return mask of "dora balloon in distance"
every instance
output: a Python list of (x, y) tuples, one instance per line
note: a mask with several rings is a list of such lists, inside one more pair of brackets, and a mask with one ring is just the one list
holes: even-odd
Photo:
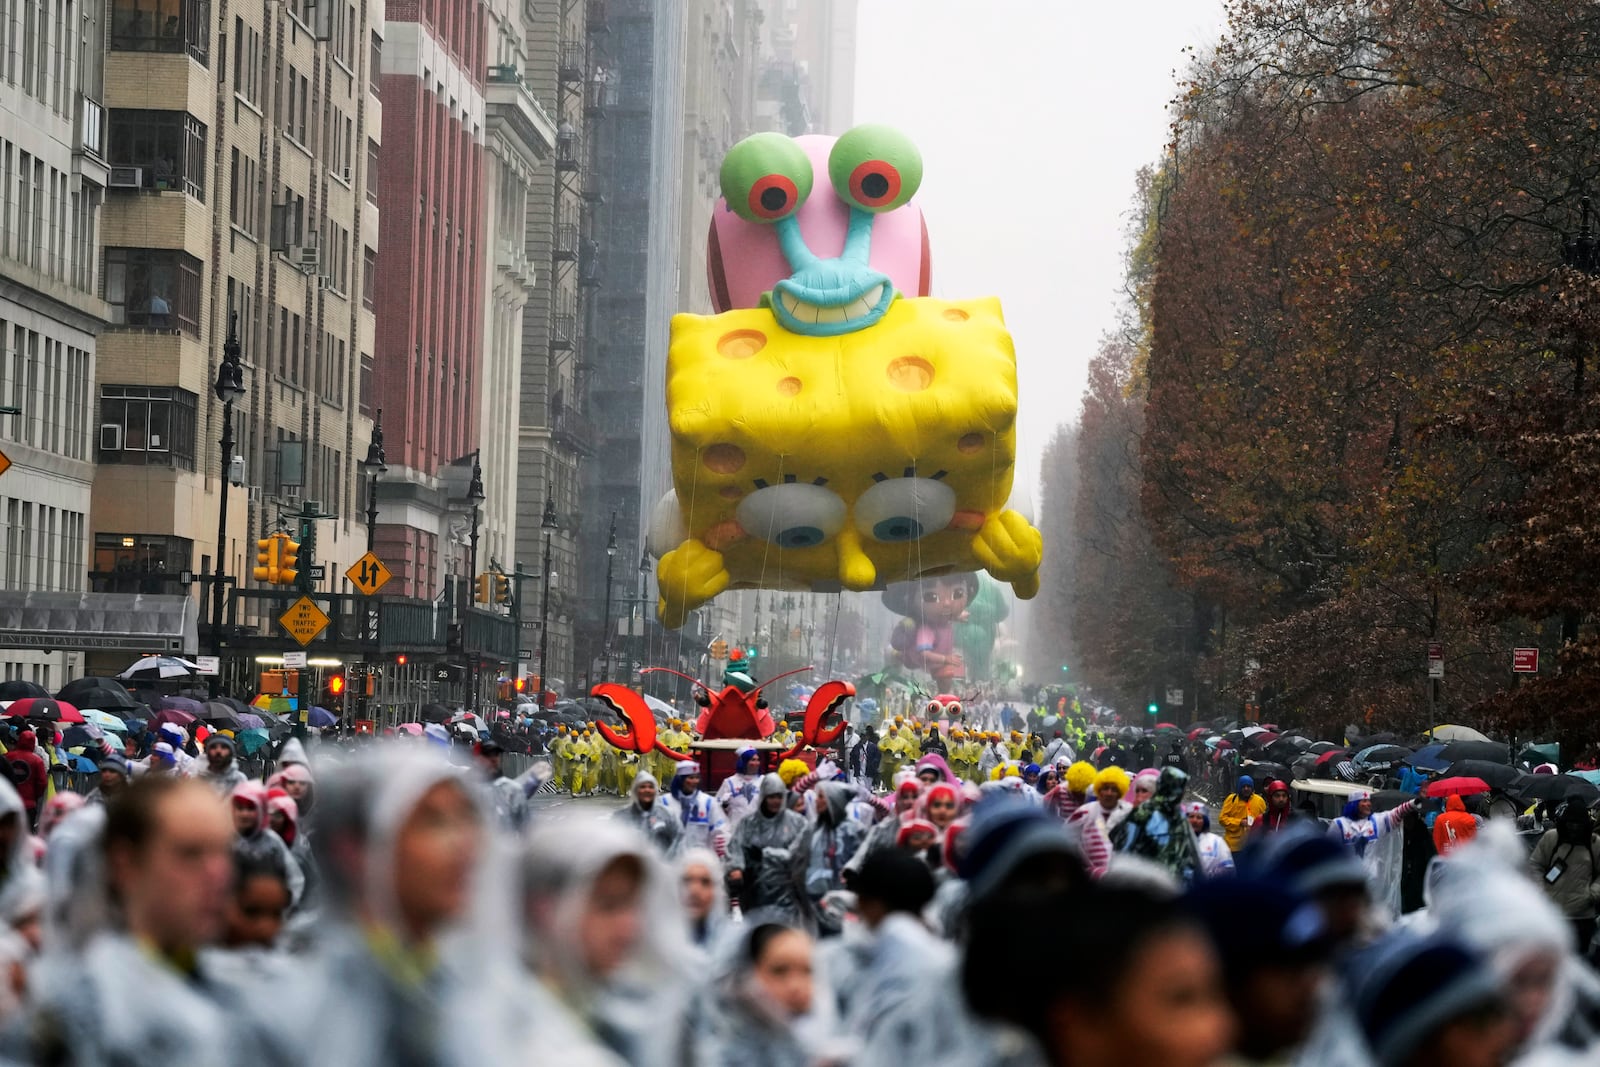
[(836, 139), (759, 134), (733, 146), (724, 162), (712, 234), (712, 286), (721, 315), (673, 318), (665, 377), (673, 489), (662, 498), (651, 521), (649, 547), (658, 560), (659, 618), (671, 629), (724, 589), (868, 590), (936, 575), (984, 570), (1025, 598), (1036, 594), (1043, 539), (1025, 516), (1007, 506), (1013, 484), (1018, 399), (1014, 348), (995, 299), (948, 301), (926, 297), (929, 257), (920, 213), (911, 202), (923, 177), (921, 156), (906, 137), (884, 126), (860, 126)]
[(890, 642), (902, 665), (910, 670), (925, 670), (940, 684), (965, 677), (964, 657), (957, 646), (956, 624), (968, 618), (968, 608), (977, 595), (979, 584), (977, 574), (963, 573), (926, 578), (916, 582), (893, 583), (881, 594), (884, 605), (902, 618), (891, 633)]

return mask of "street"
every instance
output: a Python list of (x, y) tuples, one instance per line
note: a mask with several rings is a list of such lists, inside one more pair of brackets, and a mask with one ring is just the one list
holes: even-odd
[(625, 801), (621, 798), (607, 794), (574, 798), (564, 793), (539, 793), (531, 800), (530, 804), (536, 823), (563, 822), (590, 822), (608, 818), (610, 814), (623, 806)]

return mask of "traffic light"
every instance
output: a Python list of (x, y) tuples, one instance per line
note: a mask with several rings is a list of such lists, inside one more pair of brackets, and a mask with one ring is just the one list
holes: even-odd
[(286, 534), (279, 534), (280, 546), (280, 558), (278, 574), (274, 584), (287, 585), (294, 585), (299, 578), (298, 561), (301, 544)]
[(396, 664), (400, 666), (405, 666), (408, 662), (408, 655), (401, 653), (396, 656)]
[(715, 639), (710, 646), (710, 654), (712, 658), (720, 660), (726, 658), (728, 653), (728, 643), (722, 639)]
[(279, 534), (257, 540), (257, 564), (253, 570), (253, 576), (256, 581), (271, 584), (277, 584), (280, 571), (280, 543)]
[(1159, 714), (1159, 705), (1153, 702), (1147, 705), (1147, 713), (1153, 716)]
[(488, 572), (484, 572), (477, 575), (475, 581), (476, 588), (474, 597), (475, 603), (489, 604), (493, 596), (493, 575)]
[(497, 573), (493, 576), (494, 600), (497, 605), (508, 606), (512, 604), (512, 585), (510, 577), (504, 574)]
[(1065, 664), (1061, 666), (1061, 671), (1065, 673), (1070, 671), (1070, 666)]

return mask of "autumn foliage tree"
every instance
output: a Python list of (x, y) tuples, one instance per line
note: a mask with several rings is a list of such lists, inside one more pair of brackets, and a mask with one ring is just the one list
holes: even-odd
[[(1100, 353), (1078, 431), (1080, 498), (1116, 476), (1092, 468), (1091, 415), (1111, 419), (1114, 397), (1131, 404), (1120, 439), (1135, 446), (1137, 526), (1151, 545), (1151, 575), (1167, 574), (1195, 624), (1181, 649), (1220, 715), (1255, 692), (1269, 695), (1272, 717), (1408, 728), (1451, 718), (1588, 742), (1587, 708), (1600, 697), (1600, 645), (1588, 616), (1600, 590), (1599, 426), (1593, 360), (1578, 374), (1600, 333), (1594, 282), (1561, 268), (1561, 239), (1578, 224), (1580, 195), (1600, 180), (1600, 5), (1574, 0), (1233, 0), (1226, 36), (1185, 87), (1146, 253), (1129, 264), (1141, 329), (1131, 348)], [(1523, 641), (1544, 644), (1560, 667), (1513, 689), (1509, 648)], [(1104, 617), (1107, 639), (1125, 648), (1157, 647), (1165, 621), (1131, 621), (1125, 634)], [(1079, 556), (1071, 581), (1088, 589), (1106, 589), (1093, 557)], [(1439, 685), (1425, 677), (1428, 643), (1444, 645), (1449, 673)], [(1078, 625), (1074, 634), (1090, 661), (1100, 637)]]

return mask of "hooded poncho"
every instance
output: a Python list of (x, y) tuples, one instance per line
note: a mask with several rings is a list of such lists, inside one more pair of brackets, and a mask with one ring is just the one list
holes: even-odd
[(777, 774), (768, 774), (760, 781), (760, 802), (736, 827), (729, 844), (726, 866), (729, 871), (740, 870), (745, 884), (745, 904), (751, 909), (765, 906), (796, 920), (800, 914), (798, 890), (803, 878), (806, 855), (803, 844), (809, 826), (805, 817), (782, 806), (774, 816), (764, 811), (767, 797), (785, 795), (787, 790)]
[(248, 862), (269, 864), (283, 873), (291, 895), (291, 907), (298, 905), (304, 891), (304, 873), (284, 840), (270, 828), (267, 788), (260, 784), (247, 782), (238, 786), (231, 795), (231, 804), (249, 803), (257, 811), (257, 825), (252, 832), (238, 835), (234, 844), (234, 851)]
[[(641, 771), (636, 776), (630, 788), (630, 803), (612, 815), (613, 820), (630, 826), (642, 834), (663, 854), (671, 850), (681, 832), (681, 821), (670, 798), (663, 793), (656, 778), (647, 771)], [(645, 785), (655, 786), (657, 792), (655, 798), (648, 810), (643, 805), (638, 794)]]
[(248, 778), (236, 763), (236, 745), (232, 737), (218, 733), (207, 738), (204, 749), (208, 753), (214, 747), (222, 746), (228, 749), (231, 758), (221, 771), (213, 771), (208, 761), (202, 764), (195, 777), (209, 784), (222, 796), (227, 796), (237, 786), (246, 782)]

